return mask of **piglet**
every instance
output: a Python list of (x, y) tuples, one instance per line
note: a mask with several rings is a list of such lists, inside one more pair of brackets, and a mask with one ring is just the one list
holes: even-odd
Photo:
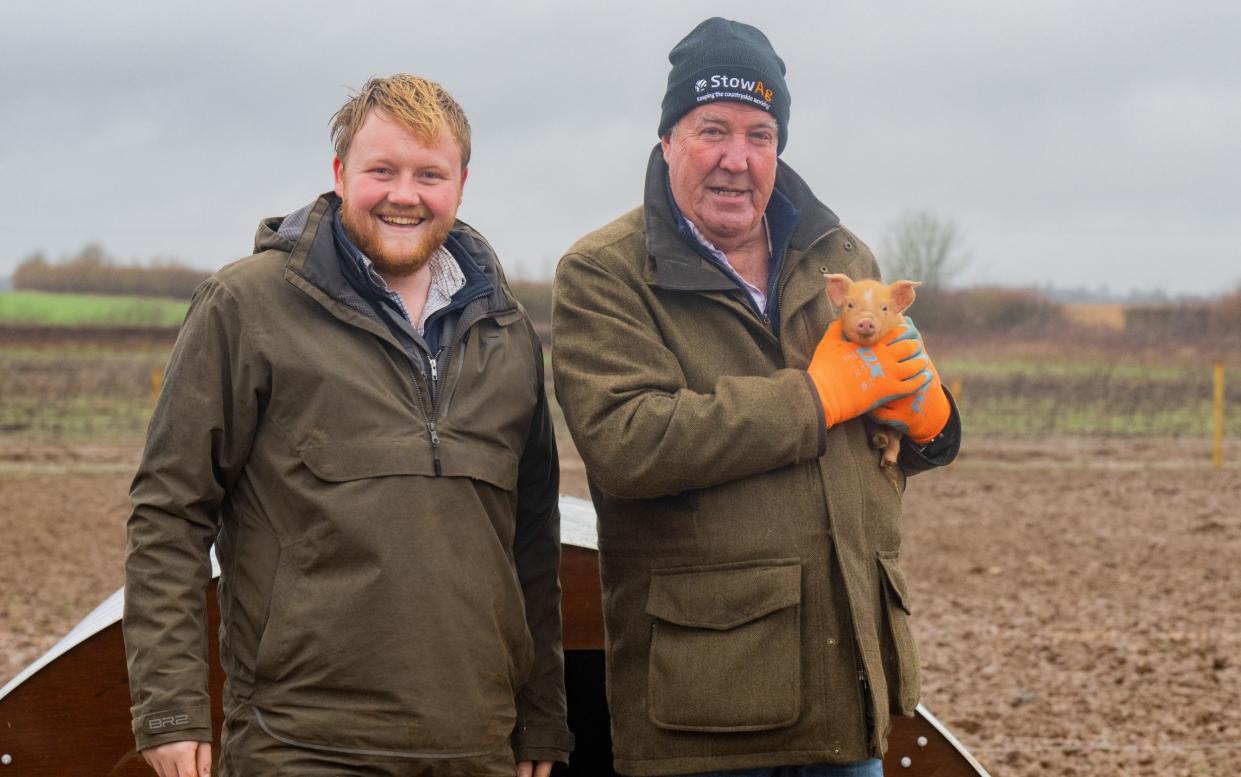
[[(846, 339), (863, 346), (874, 345), (904, 321), (904, 312), (915, 300), (915, 288), (921, 284), (917, 281), (901, 280), (886, 284), (873, 280), (854, 281), (844, 274), (825, 274), (827, 296), (840, 313), (842, 332)], [(884, 452), (879, 463), (895, 484), (894, 468), (899, 454), (901, 434), (890, 427), (882, 427), (874, 432), (871, 438), (871, 446)]]

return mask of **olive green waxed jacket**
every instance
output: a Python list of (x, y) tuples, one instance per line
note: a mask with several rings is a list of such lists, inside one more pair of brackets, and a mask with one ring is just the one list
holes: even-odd
[(274, 218), (259, 226), (255, 254), (223, 268), (197, 290), (170, 361), (131, 494), (124, 615), (135, 734), (139, 749), (181, 739), (210, 740), (205, 593), (210, 577), (208, 549), (214, 541), (220, 566), (221, 658), (226, 674), (225, 715), (250, 714), (275, 738), (294, 746), (422, 759), (471, 757), (511, 746), (517, 759), (565, 760), (573, 742), (566, 725), (560, 626), (558, 465), (545, 396), (541, 347), (528, 318), (512, 299), (490, 246), (471, 228), (458, 221), (449, 239), (455, 254), (468, 257), (488, 279), (491, 289), (458, 311), (437, 367), (401, 344), (343, 276), (332, 237), (331, 214), (340, 201), (329, 193), (314, 203), (299, 234)]
[[(644, 205), (577, 242), (561, 260), (556, 274), (553, 337), (555, 389), (574, 440), (585, 462), (597, 515), (606, 625), (608, 685), (617, 771), (634, 775), (680, 774), (790, 764), (857, 761), (882, 754), (891, 711), (911, 714), (918, 700), (918, 662), (908, 622), (910, 604), (899, 564), (901, 495), (882, 472), (859, 419), (825, 430), (818, 401), (804, 369), (834, 312), (824, 293), (823, 272), (877, 278), (874, 257), (782, 162), (775, 185), (801, 212), (773, 293), (779, 294), (779, 333), (749, 306), (744, 291), (679, 236), (667, 201), (666, 166), (656, 146), (648, 171)], [(904, 474), (946, 463), (956, 454), (930, 460), (911, 447), (901, 453)]]

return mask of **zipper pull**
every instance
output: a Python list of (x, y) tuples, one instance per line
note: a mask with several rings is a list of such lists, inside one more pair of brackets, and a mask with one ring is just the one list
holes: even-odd
[(442, 466), (439, 453), (440, 438), (434, 420), (427, 421), (427, 427), (430, 437), (432, 448), (435, 476), (442, 476)]

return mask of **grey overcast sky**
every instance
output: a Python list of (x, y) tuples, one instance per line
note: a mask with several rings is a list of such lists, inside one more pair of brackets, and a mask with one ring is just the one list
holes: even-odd
[(786, 61), (792, 102), (786, 161), (878, 252), (886, 228), (904, 211), (925, 210), (957, 223), (973, 261), (962, 282), (1215, 295), (1241, 285), (1241, 2), (1115, 0), (801, 0), (753, 2), (537, 0), (526, 2), (342, 2), (2, 0), (0, 13), (0, 278), (35, 249), (55, 259), (96, 240), (120, 260), (172, 257), (208, 269), (247, 254), (259, 218), (289, 212), (331, 187), (328, 119), (349, 93), (371, 76), (410, 71), (439, 80), (462, 102), (473, 124), (475, 150), (460, 216), (487, 234), (514, 276), (549, 278), (557, 258), (576, 238), (637, 204), (666, 81), (668, 50), (701, 19), (718, 14), (760, 26)]

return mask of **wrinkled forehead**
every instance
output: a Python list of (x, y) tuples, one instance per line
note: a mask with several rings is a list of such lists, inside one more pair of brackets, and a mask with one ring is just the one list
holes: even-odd
[(709, 104), (698, 106), (687, 113), (677, 122), (677, 126), (691, 127), (712, 124), (723, 126), (750, 129), (770, 129), (778, 132), (778, 122), (771, 114), (753, 106), (727, 101), (718, 101)]

